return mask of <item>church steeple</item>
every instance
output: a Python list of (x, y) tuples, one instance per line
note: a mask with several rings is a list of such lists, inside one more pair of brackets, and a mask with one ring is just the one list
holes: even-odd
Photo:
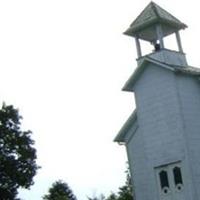
[(142, 53), (140, 45), (140, 39), (143, 40), (151, 42), (155, 47), (155, 51), (157, 51), (165, 48), (164, 41), (164, 37), (174, 33), (176, 34), (176, 38), (179, 52), (183, 54), (183, 51), (180, 37), (179, 32), (179, 30), (184, 29), (187, 27), (187, 26), (175, 17), (159, 6), (155, 3), (151, 1), (148, 5), (141, 13), (133, 22), (130, 26), (124, 33), (125, 34), (130, 36), (135, 37), (137, 50), (138, 58), (142, 57)]
[[(115, 141), (126, 146), (127, 153), (131, 176), (134, 187), (134, 199), (139, 200), (200, 200), (200, 192), (199, 188), (200, 180), (200, 158), (199, 154), (200, 150), (200, 77), (200, 69), (188, 65), (182, 49), (179, 32), (182, 29), (186, 28), (186, 25), (157, 5), (151, 2), (136, 19), (125, 33), (130, 36), (135, 37), (138, 53), (137, 66), (134, 72), (128, 80), (123, 88), (124, 91), (128, 91), (134, 93), (135, 99), (135, 109), (116, 137)], [(154, 51), (142, 57), (140, 45), (140, 40), (144, 40), (152, 43), (155, 47)], [(178, 52), (167, 48), (167, 42), (163, 40), (170, 34), (175, 34), (178, 46)]]

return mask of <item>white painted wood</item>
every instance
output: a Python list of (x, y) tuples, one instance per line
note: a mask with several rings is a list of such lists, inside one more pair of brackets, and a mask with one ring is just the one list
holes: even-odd
[(156, 28), (157, 37), (160, 43), (160, 48), (163, 49), (164, 48), (164, 44), (163, 37), (164, 37), (161, 25), (159, 23), (158, 25), (157, 23)]
[[(183, 172), (182, 163), (180, 162), (176, 162), (178, 163), (171, 163), (167, 165), (156, 168), (156, 173), (158, 190), (160, 195), (160, 199), (163, 200), (184, 200), (185, 198), (185, 191), (184, 186), (185, 178), (183, 177), (184, 173)], [(180, 184), (182, 183), (176, 185), (175, 182), (175, 176), (173, 172), (173, 171), (175, 168), (176, 167), (180, 168), (181, 172), (181, 173), (183, 184)], [(166, 187), (162, 188), (161, 186), (161, 182), (159, 174), (163, 171), (167, 173), (168, 181), (169, 183), (169, 187)]]
[(176, 34), (176, 38), (178, 46), (178, 48), (181, 53), (183, 53), (183, 50), (180, 36), (180, 35), (178, 31), (174, 34)]
[[(186, 66), (188, 65), (187, 62), (185, 55), (185, 54), (179, 52), (166, 49), (162, 49), (162, 50), (155, 52), (151, 54), (148, 54), (148, 56), (152, 58), (161, 62), (165, 62), (164, 63), (175, 65), (173, 64), (180, 66)], [(145, 57), (146, 56), (144, 56), (142, 57), (137, 60), (139, 65), (141, 62)]]
[(140, 42), (138, 37), (135, 37), (135, 41), (136, 45), (137, 53), (138, 58), (140, 58), (142, 55), (141, 49)]
[[(165, 69), (162, 65), (167, 64), (172, 68), (188, 67), (185, 55), (182, 47), (181, 40), (178, 30), (181, 28), (168, 26), (160, 21), (158, 21), (153, 25), (149, 24), (148, 30), (140, 29), (140, 38), (145, 39), (150, 38), (159, 42), (161, 49), (142, 57), (141, 48), (139, 38), (134, 35), (136, 44), (138, 59), (138, 66), (143, 67), (136, 70), (136, 75), (137, 81), (134, 82), (134, 87), (137, 115), (137, 120), (132, 127), (128, 128), (124, 141), (126, 146), (132, 179), (134, 187), (134, 193), (136, 200), (200, 200), (200, 192), (199, 188), (200, 182), (200, 106), (200, 83), (197, 76), (187, 75), (182, 72), (176, 73), (172, 70)], [(164, 44), (163, 37), (171, 33), (175, 33), (179, 51), (180, 52), (164, 49)], [(159, 173), (163, 170), (167, 171), (169, 182), (169, 188), (161, 188)], [(174, 175), (173, 171), (175, 167), (180, 167), (182, 176), (183, 183), (175, 183)], [(146, 62), (145, 57), (152, 60), (156, 60), (160, 62)], [(137, 124), (137, 129), (135, 126)]]
[[(193, 78), (182, 75), (177, 75), (173, 72), (150, 63), (148, 63), (143, 73), (135, 85), (135, 94), (137, 110), (137, 119), (138, 127), (137, 131), (129, 140), (127, 144), (127, 150), (130, 166), (132, 177), (134, 182), (136, 199), (139, 200), (182, 200), (186, 199), (195, 200), (200, 198), (194, 198), (199, 191), (197, 188), (200, 183), (200, 172), (199, 168), (200, 160), (199, 156), (200, 148), (200, 136), (199, 132), (200, 128), (200, 89), (198, 83)], [(160, 196), (155, 170), (159, 166), (168, 165), (179, 162), (180, 162), (183, 169), (184, 185), (184, 193), (177, 192), (175, 188), (172, 191), (174, 195), (168, 196)], [(199, 138), (199, 140), (194, 140), (194, 138)], [(185, 118), (187, 119), (187, 123), (185, 122)], [(194, 166), (190, 166), (192, 162)]]

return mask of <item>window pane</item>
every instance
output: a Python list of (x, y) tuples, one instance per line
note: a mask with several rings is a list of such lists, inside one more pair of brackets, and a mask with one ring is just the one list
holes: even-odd
[(181, 171), (180, 167), (176, 167), (173, 169), (174, 179), (175, 185), (182, 184), (183, 184), (182, 178)]
[(163, 170), (163, 172), (162, 170), (159, 174), (161, 186), (161, 190), (162, 189), (165, 187), (169, 187), (169, 184), (167, 172)]

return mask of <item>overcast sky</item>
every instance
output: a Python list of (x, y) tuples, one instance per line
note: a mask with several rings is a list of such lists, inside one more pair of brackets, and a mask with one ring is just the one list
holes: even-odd
[[(131, 93), (121, 92), (121, 88), (136, 67), (136, 53), (134, 39), (121, 35), (149, 2), (148, 0), (53, 0), (0, 0), (0, 7), (0, 100), (19, 108), (20, 113), (23, 117), (24, 128), (32, 130), (38, 157), (37, 163), (42, 167), (35, 178), (35, 182), (30, 191), (22, 191), (19, 196), (26, 200), (40, 200), (54, 181), (60, 179), (66, 181), (80, 200), (85, 200), (87, 195), (91, 196), (102, 193), (107, 194), (111, 191), (115, 191), (125, 182), (126, 156), (125, 148), (114, 143), (113, 140), (119, 130), (128, 117), (135, 108), (134, 97)], [(190, 65), (198, 67), (200, 63), (199, 48), (200, 40), (199, 17), (200, 19), (199, 2), (194, 0), (187, 1), (175, 0), (156, 0), (157, 3), (189, 26), (185, 31), (181, 31), (182, 43)]]

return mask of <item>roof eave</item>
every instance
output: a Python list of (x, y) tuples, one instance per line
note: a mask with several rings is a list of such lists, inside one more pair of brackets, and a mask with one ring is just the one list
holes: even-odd
[(114, 139), (114, 142), (122, 143), (123, 144), (125, 143), (125, 139), (126, 135), (130, 129), (135, 123), (137, 119), (137, 113), (135, 109), (133, 112), (125, 123), (122, 127), (120, 131), (119, 131), (117, 135)]
[(166, 19), (160, 18), (160, 20), (159, 21), (166, 25), (172, 26), (174, 28), (178, 30), (184, 29), (189, 27), (185, 24), (181, 22), (179, 23), (174, 22)]
[(140, 76), (140, 75), (143, 71), (146, 65), (144, 64), (149, 63), (154, 63), (154, 64), (162, 67), (169, 70), (174, 71), (175, 71), (175, 69), (164, 63), (162, 63), (154, 59), (150, 58), (147, 55), (145, 59), (144, 57), (144, 59), (136, 69), (128, 80), (125, 84), (123, 88), (122, 87), (122, 91), (133, 92), (134, 92), (134, 86), (136, 82)]
[(153, 25), (154, 24), (156, 24), (157, 20), (158, 19), (153, 19), (153, 20), (145, 22), (144, 24), (136, 26), (131, 26), (124, 32), (122, 33), (129, 36), (136, 37), (138, 33), (144, 29), (145, 29)]
[(163, 24), (168, 25), (172, 27), (178, 31), (182, 29), (184, 29), (188, 27), (187, 25), (181, 22), (179, 23), (173, 23), (172, 21), (163, 19), (162, 18), (159, 18), (152, 20), (141, 25), (137, 26), (131, 26), (124, 32), (122, 33), (124, 34), (132, 37), (136, 37), (140, 31), (141, 31), (155, 24), (163, 22)]

